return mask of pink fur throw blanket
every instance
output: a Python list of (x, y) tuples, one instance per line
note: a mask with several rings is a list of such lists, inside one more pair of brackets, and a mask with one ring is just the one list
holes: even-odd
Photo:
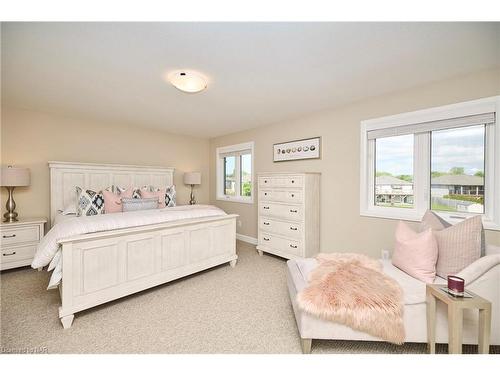
[(309, 275), (309, 285), (297, 295), (298, 306), (306, 312), (318, 317), (349, 326), (353, 329), (365, 332), (371, 335), (396, 344), (403, 344), (405, 337), (403, 318), (403, 294), (402, 290), (397, 282), (382, 272), (382, 266), (380, 262), (360, 254), (340, 253), (332, 254), (319, 254), (317, 258), (319, 265)]

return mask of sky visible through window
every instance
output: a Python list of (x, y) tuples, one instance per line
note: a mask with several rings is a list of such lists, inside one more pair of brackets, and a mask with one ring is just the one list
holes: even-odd
[(376, 172), (383, 172), (388, 173), (394, 176), (405, 175), (413, 176), (413, 149), (414, 139), (413, 134), (406, 135), (380, 138), (376, 139)]
[[(464, 169), (464, 174), (473, 175), (478, 172), (484, 171), (484, 125), (478, 125), (465, 128), (441, 130), (432, 132), (432, 171), (447, 173), (453, 168), (458, 167)], [(403, 175), (413, 175), (413, 135), (408, 135), (380, 138), (376, 140), (376, 162), (377, 172), (387, 172), (394, 176)]]
[(485, 129), (484, 125), (478, 125), (465, 128), (451, 129), (432, 132), (432, 153), (431, 170), (434, 172), (449, 172), (453, 168), (463, 168), (465, 175), (473, 175), (484, 170), (484, 145)]
[(232, 176), (234, 175), (235, 165), (235, 157), (226, 157), (225, 160), (226, 175), (228, 176)]

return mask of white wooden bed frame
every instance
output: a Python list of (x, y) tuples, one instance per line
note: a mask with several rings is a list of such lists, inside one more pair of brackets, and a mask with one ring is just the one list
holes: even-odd
[[(75, 313), (227, 262), (233, 267), (236, 265), (236, 215), (221, 216), (184, 220), (88, 234), (71, 237), (60, 241), (62, 248), (62, 278), (60, 289), (62, 304), (58, 311), (64, 329), (71, 327)], [(99, 190), (113, 184), (121, 186), (140, 186), (144, 185), (167, 186), (173, 183), (174, 168), (102, 164), (93, 164), (58, 162), (49, 162), (51, 187), (51, 223), (53, 223), (58, 210), (62, 210), (75, 199), (75, 186)]]

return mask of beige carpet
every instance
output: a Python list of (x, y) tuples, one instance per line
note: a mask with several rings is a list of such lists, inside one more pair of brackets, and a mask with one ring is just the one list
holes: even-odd
[[(286, 287), (285, 263), (283, 259), (267, 255), (259, 257), (254, 247), (238, 242), (239, 264), (233, 269), (225, 265), (76, 314), (72, 329), (63, 330), (58, 317), (59, 296), (57, 290), (45, 291), (49, 274), (26, 268), (1, 272), (1, 349), (3, 353), (35, 349), (53, 353), (301, 353), (298, 334)], [(406, 344), (400, 347), (386, 343), (338, 341), (314, 341), (312, 353), (425, 353), (425, 344)], [(478, 351), (475, 346), (464, 346), (465, 353)], [(438, 345), (438, 351), (446, 353), (446, 345)]]

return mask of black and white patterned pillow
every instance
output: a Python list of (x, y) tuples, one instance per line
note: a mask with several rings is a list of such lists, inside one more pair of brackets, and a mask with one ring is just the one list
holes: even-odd
[[(176, 205), (176, 194), (175, 185), (171, 185), (166, 187), (165, 202), (165, 206), (168, 207), (175, 207)], [(150, 185), (145, 185), (139, 190), (146, 190), (150, 192), (158, 191), (161, 189)]]
[(167, 186), (165, 198), (165, 203), (167, 207), (175, 207), (176, 205), (176, 194), (175, 185)]
[(104, 214), (104, 199), (102, 194), (89, 189), (84, 190), (80, 187), (76, 187), (76, 193), (77, 199), (76, 203), (77, 209), (77, 216), (92, 216), (102, 214)]

